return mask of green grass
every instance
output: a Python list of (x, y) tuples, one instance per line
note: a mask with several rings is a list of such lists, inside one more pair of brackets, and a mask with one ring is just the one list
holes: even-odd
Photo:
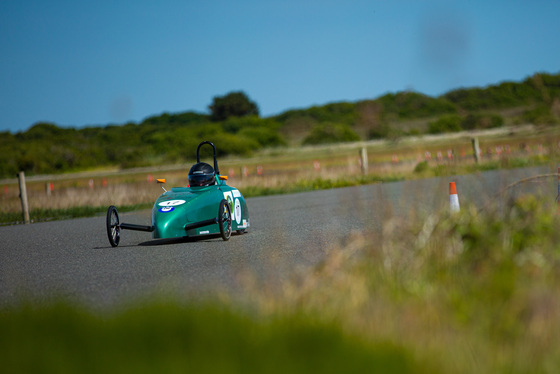
[(316, 316), (322, 320), (340, 323), (345, 330), (372, 340), (386, 339), (424, 359), (436, 359), (443, 372), (467, 373), (556, 373), (560, 368), (560, 319), (559, 289), (560, 253), (558, 246), (560, 239), (560, 219), (556, 204), (548, 204), (534, 196), (524, 196), (499, 210), (487, 209), (483, 211), (465, 205), (459, 214), (451, 215), (445, 211), (420, 217), (413, 213), (404, 218), (386, 217), (383, 227), (351, 237), (342, 247), (332, 249), (322, 263), (276, 292), (255, 288), (248, 291), (258, 305), (265, 305), (267, 310), (293, 310)]
[(402, 180), (404, 180), (404, 177), (389, 176), (383, 177), (376, 175), (368, 175), (366, 176), (352, 177), (335, 179), (317, 178), (300, 180), (281, 186), (271, 187), (251, 186), (244, 188), (242, 192), (245, 197), (251, 197), (284, 194), (339, 188), (363, 185), (384, 182), (392, 182)]
[[(52, 220), (69, 219), (96, 216), (107, 212), (108, 206), (98, 206), (94, 207), (88, 206), (78, 206), (64, 209), (34, 209), (30, 210), (30, 218), (32, 222), (50, 221)], [(7, 225), (23, 223), (22, 212), (0, 212), (0, 225)], [(136, 205), (131, 205), (119, 207), (119, 212), (126, 212), (151, 208), (153, 204), (134, 204)]]
[(551, 165), (553, 160), (549, 157), (542, 155), (537, 156), (514, 158), (506, 158), (499, 160), (493, 160), (470, 164), (456, 164), (452, 163), (446, 164), (442, 164), (431, 166), (425, 161), (419, 162), (414, 169), (412, 176), (421, 178), (445, 176), (471, 174), (500, 169), (510, 169), (541, 166), (546, 165)]
[(62, 303), (39, 307), (28, 305), (0, 311), (0, 359), (3, 373), (151, 373), (311, 373), (433, 373), (438, 371), (415, 360), (410, 351), (387, 341), (368, 341), (345, 333), (336, 325), (320, 323), (311, 317), (297, 315), (264, 319), (253, 319), (244, 314), (217, 304), (180, 306), (176, 303), (153, 303), (102, 316)]
[(340, 245), (325, 249), (325, 257), (320, 263), (283, 282), (282, 286), (240, 279), (238, 285), (244, 289), (242, 300), (232, 296), (227, 302), (218, 294), (199, 304), (185, 304), (185, 300), (149, 301), (101, 312), (92, 312), (70, 303), (26, 304), (0, 308), (0, 359), (2, 372), (155, 372), (269, 372), (468, 373), (557, 373), (560, 368), (560, 249), (560, 217), (557, 206), (530, 194), (501, 205), (500, 209), (479, 209), (464, 203), (461, 212), (455, 215), (444, 211), (422, 216), (412, 212), (405, 217), (387, 215), (381, 227), (351, 235)]

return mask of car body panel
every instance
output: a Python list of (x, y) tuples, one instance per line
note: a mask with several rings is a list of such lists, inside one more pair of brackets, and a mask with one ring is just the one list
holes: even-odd
[(233, 231), (246, 230), (249, 226), (249, 214), (245, 199), (237, 189), (227, 185), (225, 181), (218, 178), (217, 184), (203, 187), (175, 187), (159, 196), (154, 205), (152, 211), (153, 238), (171, 238), (218, 234), (220, 233), (218, 223), (186, 230), (186, 226), (215, 218), (218, 214), (219, 203), (224, 199), (229, 203), (231, 210)]

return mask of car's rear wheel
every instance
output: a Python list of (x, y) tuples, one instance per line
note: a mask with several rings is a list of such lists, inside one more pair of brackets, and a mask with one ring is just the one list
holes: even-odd
[(108, 208), (106, 222), (108, 238), (110, 243), (112, 247), (117, 247), (119, 243), (120, 239), (120, 222), (117, 209), (115, 206), (111, 206)]
[(224, 241), (229, 240), (232, 232), (232, 223), (231, 210), (230, 206), (225, 199), (220, 202), (219, 208), (218, 219), (218, 224), (220, 229), (220, 233)]

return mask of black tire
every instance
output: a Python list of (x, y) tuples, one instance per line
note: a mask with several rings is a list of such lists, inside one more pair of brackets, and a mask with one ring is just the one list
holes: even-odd
[(231, 210), (230, 206), (225, 199), (220, 202), (218, 216), (218, 223), (221, 235), (223, 240), (226, 241), (230, 238), (232, 231), (232, 221)]
[(108, 239), (112, 247), (117, 247), (119, 243), (120, 239), (120, 222), (117, 209), (115, 206), (111, 206), (108, 208), (106, 222)]

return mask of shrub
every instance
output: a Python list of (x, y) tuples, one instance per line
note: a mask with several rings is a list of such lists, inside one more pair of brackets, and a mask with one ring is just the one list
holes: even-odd
[(396, 114), (399, 118), (407, 119), (416, 118), (422, 118), (442, 114), (456, 113), (457, 109), (455, 105), (446, 98), (432, 98), (424, 94), (413, 92), (402, 92), (395, 94), (386, 94), (378, 99), (382, 106), (384, 114), (387, 115), (392, 113)]
[(429, 168), (428, 162), (426, 161), (420, 161), (416, 166), (414, 170), (414, 173), (422, 173), (428, 170)]
[(290, 120), (304, 117), (311, 118), (316, 121), (325, 123), (326, 122), (350, 124), (355, 123), (357, 117), (356, 104), (344, 102), (333, 103), (322, 106), (314, 106), (307, 109), (300, 109), (287, 111), (278, 116), (275, 117), (276, 120), (284, 124), (290, 121)]
[(551, 112), (550, 107), (544, 105), (525, 111), (522, 115), (522, 119), (527, 122), (534, 124), (539, 125), (558, 124), (558, 120)]
[(429, 133), (432, 134), (461, 131), (461, 126), (462, 120), (460, 116), (456, 115), (441, 116), (438, 120), (429, 123)]
[(466, 130), (491, 128), (503, 126), (504, 120), (502, 116), (495, 114), (470, 114), (461, 122), (461, 127)]
[(384, 123), (377, 125), (369, 130), (369, 134), (368, 135), (369, 139), (379, 139), (388, 137), (388, 136), (390, 132), (390, 128), (388, 124)]
[(321, 124), (315, 125), (308, 136), (304, 139), (303, 144), (324, 144), (342, 142), (360, 141), (360, 138), (348, 125), (340, 124), (325, 123)]
[(212, 103), (209, 107), (211, 114), (211, 120), (216, 121), (222, 121), (232, 117), (259, 116), (259, 110), (257, 104), (249, 99), (249, 97), (244, 92), (240, 91), (238, 92), (231, 92), (224, 96), (215, 96)]
[(252, 154), (252, 152), (260, 148), (259, 143), (252, 139), (242, 136), (238, 135), (234, 135), (226, 133), (219, 133), (212, 141), (216, 144), (218, 156), (232, 154), (248, 156)]
[(271, 147), (287, 145), (282, 136), (274, 129), (261, 127), (259, 128), (246, 128), (240, 131), (237, 135), (244, 137), (249, 138), (255, 141), (262, 147)]

